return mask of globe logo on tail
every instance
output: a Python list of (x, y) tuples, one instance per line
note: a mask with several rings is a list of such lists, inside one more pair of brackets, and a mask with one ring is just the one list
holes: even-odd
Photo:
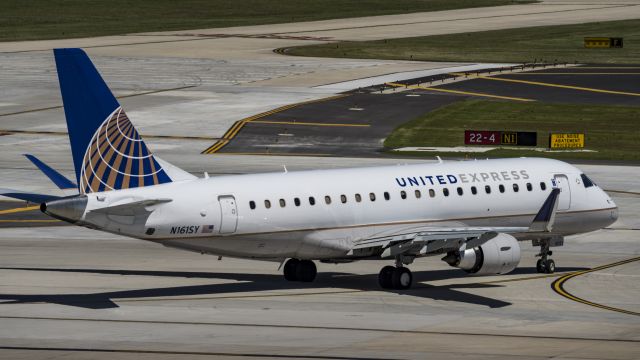
[(160, 184), (172, 181), (171, 180), (144, 143), (122, 108), (118, 107), (107, 117), (97, 129), (87, 147), (82, 164), (79, 187), (81, 193), (88, 193), (133, 188)]

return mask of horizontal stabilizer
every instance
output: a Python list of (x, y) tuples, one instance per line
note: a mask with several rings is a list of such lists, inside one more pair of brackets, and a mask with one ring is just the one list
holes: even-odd
[(36, 157), (32, 155), (28, 154), (23, 154), (39, 169), (59, 188), (64, 190), (67, 189), (77, 189), (77, 185), (61, 174), (52, 168), (47, 165)]
[(558, 203), (558, 198), (561, 190), (558, 188), (553, 188), (550, 194), (543, 204), (530, 226), (529, 232), (551, 232), (555, 219), (556, 212)]
[(138, 214), (146, 212), (149, 213), (150, 211), (146, 210), (146, 207), (159, 204), (170, 202), (173, 200), (171, 199), (149, 199), (145, 200), (141, 200), (123, 203), (96, 209), (90, 211), (96, 213), (101, 213), (110, 215), (114, 215), (129, 216)]
[(33, 203), (41, 203), (54, 200), (60, 199), (61, 197), (43, 194), (29, 193), (17, 190), (2, 188), (0, 188), (0, 195), (26, 201)]

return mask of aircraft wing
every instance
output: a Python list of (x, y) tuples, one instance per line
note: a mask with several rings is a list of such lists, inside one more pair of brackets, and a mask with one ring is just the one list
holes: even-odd
[(422, 228), (416, 231), (395, 234), (379, 237), (360, 240), (355, 243), (349, 255), (359, 255), (376, 254), (383, 250), (379, 257), (386, 258), (398, 255), (421, 256), (431, 253), (440, 253), (457, 250), (464, 245), (468, 248), (480, 246), (500, 233), (513, 234), (528, 234), (532, 236), (548, 236), (552, 229), (557, 208), (557, 202), (560, 190), (554, 187), (542, 205), (529, 227), (442, 227)]
[(525, 233), (530, 229), (527, 227), (435, 227), (423, 229), (417, 232), (397, 234), (383, 237), (366, 239), (356, 242), (351, 250), (352, 254), (364, 253), (376, 250), (375, 252), (383, 251), (380, 257), (384, 258), (388, 257), (392, 257), (400, 254), (418, 256), (422, 256), (431, 253), (439, 253), (456, 250), (460, 249), (464, 243), (467, 248), (477, 247), (501, 233)]

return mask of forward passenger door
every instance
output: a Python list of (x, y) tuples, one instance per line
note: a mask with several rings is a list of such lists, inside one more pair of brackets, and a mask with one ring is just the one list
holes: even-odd
[(554, 177), (554, 186), (560, 189), (560, 193), (558, 201), (558, 206), (557, 210), (562, 211), (569, 210), (571, 203), (571, 194), (570, 183), (567, 176), (563, 174), (556, 174)]

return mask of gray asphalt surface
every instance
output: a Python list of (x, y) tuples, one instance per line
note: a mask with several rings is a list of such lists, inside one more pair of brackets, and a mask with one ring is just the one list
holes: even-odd
[(431, 86), (428, 81), (432, 80), (435, 88), (461, 92), (456, 94), (438, 92), (424, 89), (398, 93), (378, 93), (376, 88), (364, 89), (372, 93), (358, 93), (342, 98), (303, 105), (248, 122), (219, 153), (313, 154), (327, 156), (381, 156), (384, 139), (395, 127), (442, 106), (470, 97), (472, 93), (558, 103), (640, 106), (640, 66), (586, 65), (575, 67), (549, 68), (516, 73), (485, 75), (493, 79), (477, 78), (472, 74), (467, 80), (436, 85), (445, 76), (436, 76), (431, 79), (410, 80), (405, 83), (416, 83), (420, 81), (423, 86)]

